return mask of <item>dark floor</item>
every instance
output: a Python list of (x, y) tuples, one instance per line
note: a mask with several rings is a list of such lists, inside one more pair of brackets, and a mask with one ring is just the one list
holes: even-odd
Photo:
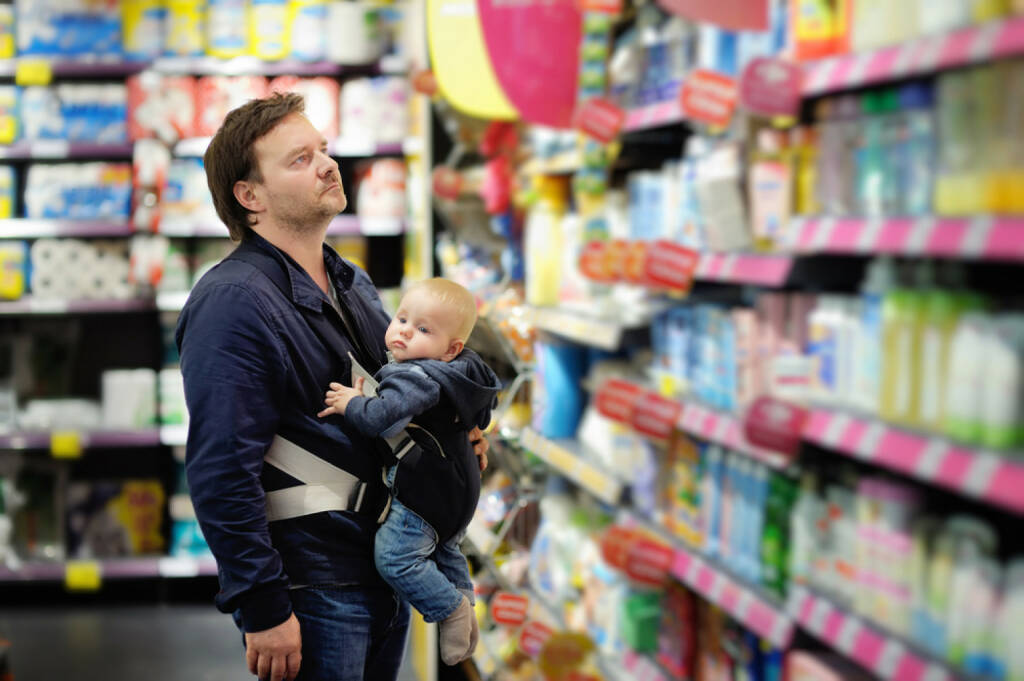
[[(0, 608), (0, 637), (10, 640), (9, 661), (16, 681), (246, 681), (254, 678), (247, 673), (240, 636), (230, 617), (217, 612), (212, 605), (194, 604), (107, 605), (91, 605)], [(398, 681), (417, 681), (416, 673), (405, 666)]]

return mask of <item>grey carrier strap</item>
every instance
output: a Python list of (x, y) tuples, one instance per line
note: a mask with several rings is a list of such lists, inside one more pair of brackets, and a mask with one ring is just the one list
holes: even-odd
[[(295, 486), (266, 492), (267, 518), (270, 522), (294, 518), (326, 511), (345, 511), (358, 512), (362, 507), (368, 484), (352, 474), (327, 462), (314, 454), (281, 436), (276, 434), (264, 458), (264, 462), (271, 465), (303, 483)], [(417, 446), (405, 430), (393, 437), (385, 439), (395, 456), (400, 460)], [(374, 396), (379, 384), (350, 354), (353, 384), (357, 376), (365, 379), (363, 391), (366, 396)], [(377, 520), (382, 524), (390, 507), (390, 500)]]

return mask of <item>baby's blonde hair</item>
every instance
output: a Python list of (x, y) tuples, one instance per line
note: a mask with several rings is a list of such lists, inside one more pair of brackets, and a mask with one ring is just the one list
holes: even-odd
[(477, 319), (477, 307), (475, 298), (472, 293), (459, 284), (444, 278), (436, 277), (412, 284), (405, 294), (417, 291), (425, 292), (452, 309), (457, 319), (455, 334), (456, 338), (465, 342), (470, 335)]

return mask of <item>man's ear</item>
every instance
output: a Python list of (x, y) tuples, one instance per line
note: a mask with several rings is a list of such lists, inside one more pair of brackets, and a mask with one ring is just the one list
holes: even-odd
[(233, 187), (233, 192), (236, 199), (242, 206), (252, 212), (261, 212), (263, 209), (263, 203), (255, 189), (253, 183), (245, 180), (238, 180)]
[(460, 354), (464, 347), (464, 341), (460, 339), (453, 339), (450, 343), (447, 352), (442, 357), (443, 361), (450, 361)]

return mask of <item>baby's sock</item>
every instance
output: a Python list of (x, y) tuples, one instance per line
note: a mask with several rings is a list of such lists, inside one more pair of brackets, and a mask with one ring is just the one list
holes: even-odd
[(463, 596), (459, 606), (445, 619), (439, 623), (441, 658), (446, 665), (453, 665), (465, 659), (471, 654), (476, 642), (473, 636), (476, 618), (467, 598)]

